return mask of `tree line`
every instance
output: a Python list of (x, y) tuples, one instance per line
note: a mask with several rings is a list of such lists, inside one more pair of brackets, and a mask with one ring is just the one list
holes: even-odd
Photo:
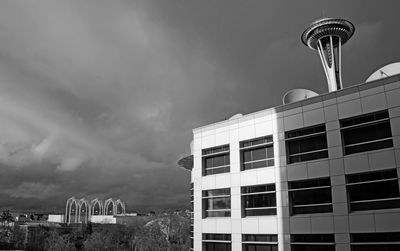
[(73, 251), (79, 250), (86, 251), (171, 251), (189, 250), (190, 244), (190, 219), (176, 214), (158, 215), (148, 218), (144, 217), (128, 224), (93, 224), (89, 222), (88, 224), (75, 224), (69, 225), (61, 224), (42, 224), (34, 225), (13, 223), (15, 224), (8, 224), (13, 221), (9, 214), (4, 213), (0, 215), (0, 250), (15, 249), (29, 250), (60, 251), (58, 250)]

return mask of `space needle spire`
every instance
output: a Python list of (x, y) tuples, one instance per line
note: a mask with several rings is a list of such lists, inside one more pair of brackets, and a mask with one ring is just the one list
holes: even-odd
[(354, 25), (350, 22), (344, 19), (334, 18), (323, 18), (312, 23), (303, 33), (301, 37), (302, 42), (311, 49), (318, 51), (328, 82), (328, 86), (329, 92), (335, 91), (343, 88), (341, 76), (341, 46), (349, 40), (353, 34), (355, 29)]

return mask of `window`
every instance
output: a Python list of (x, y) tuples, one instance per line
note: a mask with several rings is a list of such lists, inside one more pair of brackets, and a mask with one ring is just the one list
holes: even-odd
[(223, 188), (225, 189), (221, 189), (209, 190), (203, 191), (203, 207), (205, 211), (204, 212), (203, 216), (206, 217), (230, 217), (231, 215), (231, 201), (230, 188)]
[(376, 209), (399, 208), (400, 205), (399, 185), (396, 168), (382, 171), (346, 175), (346, 183), (350, 210), (353, 211), (372, 210)]
[(231, 235), (229, 234), (212, 234), (206, 233), (208, 234), (203, 234), (203, 251), (230, 251), (231, 249)]
[(350, 234), (351, 246), (351, 251), (377, 251), (375, 250), (384, 251), (396, 251), (400, 250), (400, 232), (389, 232), (383, 233), (358, 233)]
[(324, 158), (328, 158), (327, 142), (325, 125), (323, 124), (321, 125), (305, 128), (298, 130), (294, 130), (286, 133), (286, 140), (287, 158), (288, 164), (292, 163)]
[(291, 235), (291, 250), (294, 251), (318, 251), (322, 250), (327, 251), (335, 251), (335, 245), (334, 234), (293, 234), (295, 235)]
[(342, 138), (344, 147), (344, 154), (347, 155), (362, 152), (386, 148), (393, 147), (393, 143), (388, 110), (382, 111), (351, 118), (340, 120)]
[(249, 216), (272, 215), (276, 215), (276, 201), (275, 184), (265, 184), (267, 185), (262, 185), (241, 187), (242, 207), (242, 214), (244, 217)]
[(297, 181), (293, 181), (289, 182), (289, 194), (290, 202), (291, 214), (300, 214), (321, 213), (332, 212), (332, 200), (330, 178), (322, 178), (320, 179), (313, 179)]
[(260, 168), (270, 166), (274, 166), (274, 159), (273, 140), (272, 136), (266, 136), (268, 137), (263, 137), (255, 139), (240, 142), (241, 162), (241, 170), (247, 170), (256, 168)]
[(243, 234), (242, 237), (242, 247), (243, 251), (278, 251), (278, 239), (277, 235), (257, 234)]
[(226, 145), (222, 146), (205, 149), (202, 151), (203, 159), (203, 176), (222, 173), (230, 172), (230, 160), (229, 145)]

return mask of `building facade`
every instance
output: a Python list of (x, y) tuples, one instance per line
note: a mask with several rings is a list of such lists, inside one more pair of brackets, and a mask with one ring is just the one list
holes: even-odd
[(400, 197), (399, 188), (400, 166), (400, 74), (390, 77), (354, 86), (300, 101), (242, 116), (235, 116), (231, 119), (194, 129), (193, 134), (192, 157), (184, 160), (191, 165), (193, 217), (192, 236), (194, 250), (277, 250), (281, 251), (326, 250), (346, 251), (375, 250), (400, 250)]

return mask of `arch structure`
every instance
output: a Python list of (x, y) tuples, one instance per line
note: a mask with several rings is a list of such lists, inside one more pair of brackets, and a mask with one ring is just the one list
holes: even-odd
[(90, 201), (85, 198), (78, 199), (74, 197), (72, 197), (67, 200), (65, 210), (65, 215), (64, 220), (66, 224), (75, 223), (86, 223), (90, 221), (92, 215), (120, 215), (126, 213), (125, 208), (125, 203), (120, 200), (121, 199), (113, 200), (111, 197), (103, 202), (103, 201), (97, 198)]

